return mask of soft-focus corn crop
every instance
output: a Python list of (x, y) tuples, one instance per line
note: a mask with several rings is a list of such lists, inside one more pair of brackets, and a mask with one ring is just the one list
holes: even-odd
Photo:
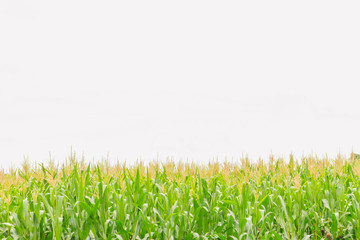
[(226, 239), (360, 239), (360, 159), (353, 153), (349, 159), (339, 155), (336, 159), (320, 158), (311, 156), (295, 161), (292, 156), (286, 161), (280, 158), (269, 157), (269, 160), (252, 163), (245, 157), (239, 163), (215, 162), (204, 165), (166, 161), (162, 163), (139, 164), (135, 166), (111, 165), (106, 161), (93, 165), (77, 160), (72, 153), (69, 164), (57, 166), (52, 162), (46, 166), (40, 165), (34, 167), (24, 164), (22, 170), (0, 171), (0, 239), (81, 239)]

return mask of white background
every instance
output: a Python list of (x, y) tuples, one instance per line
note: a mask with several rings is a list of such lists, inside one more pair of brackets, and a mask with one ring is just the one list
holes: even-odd
[(71, 146), (79, 154), (84, 153), (88, 160), (99, 159), (109, 153), (110, 159), (132, 162), (139, 158), (147, 160), (172, 156), (176, 159), (192, 159), (205, 162), (214, 157), (238, 158), (247, 153), (252, 160), (272, 154), (287, 157), (291, 151), (298, 157), (309, 154), (336, 156), (340, 152), (348, 155), (352, 150), (360, 152), (360, 112), (359, 108), (360, 52), (360, 1), (186, 1), (24, 1), (2, 0), (0, 4), (0, 164), (4, 167), (21, 163), (26, 154), (32, 162), (47, 161), (50, 152), (56, 161), (62, 161), (70, 152)]

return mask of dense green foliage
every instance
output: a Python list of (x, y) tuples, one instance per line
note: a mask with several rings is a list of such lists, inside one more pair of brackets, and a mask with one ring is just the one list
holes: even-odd
[(359, 175), (360, 165), (353, 156), (350, 160), (340, 157), (334, 161), (309, 157), (297, 164), (292, 158), (287, 164), (281, 159), (271, 160), (266, 164), (260, 162), (251, 165), (246, 158), (238, 164), (223, 164), (215, 163), (204, 166), (192, 164), (175, 164), (171, 162), (134, 167), (97, 165), (93, 167), (75, 162), (59, 168), (43, 167), (1, 174), (0, 205), (0, 239), (184, 239), (327, 239), (326, 234), (331, 239), (360, 239), (360, 182)]

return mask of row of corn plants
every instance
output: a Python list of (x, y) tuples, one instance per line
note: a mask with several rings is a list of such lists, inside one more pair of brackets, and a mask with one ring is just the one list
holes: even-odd
[(74, 239), (78, 240), (99, 239), (221, 239), (242, 239), (246, 240), (267, 239), (360, 239), (360, 161), (354, 153), (348, 158), (339, 155), (336, 159), (322, 158), (311, 156), (296, 160), (291, 155), (289, 160), (271, 157), (265, 162), (260, 159), (255, 164), (244, 158), (235, 163), (223, 162), (213, 162), (202, 165), (169, 161), (129, 166), (118, 164), (112, 165), (105, 161), (89, 165), (72, 154), (68, 163), (58, 166), (51, 162), (47, 165), (41, 164), (29, 168), (29, 163), (18, 169), (0, 172), (0, 239)]

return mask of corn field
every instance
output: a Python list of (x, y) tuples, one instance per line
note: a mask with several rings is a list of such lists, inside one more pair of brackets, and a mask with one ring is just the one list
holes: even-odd
[(135, 166), (127, 166), (123, 164), (111, 164), (107, 161), (102, 161), (96, 164), (89, 164), (72, 154), (66, 164), (58, 165), (51, 161), (47, 164), (39, 164), (32, 167), (26, 162), (21, 168), (0, 171), (0, 239), (74, 239), (78, 240), (93, 239), (221, 239), (245, 239), (360, 239), (360, 160), (358, 155), (352, 153), (348, 158), (340, 155), (334, 159), (311, 156), (296, 160), (291, 156), (287, 159), (270, 157), (265, 161), (259, 160), (254, 164), (245, 157), (236, 163), (224, 162), (211, 162), (207, 164), (184, 163), (171, 161), (140, 163)]

